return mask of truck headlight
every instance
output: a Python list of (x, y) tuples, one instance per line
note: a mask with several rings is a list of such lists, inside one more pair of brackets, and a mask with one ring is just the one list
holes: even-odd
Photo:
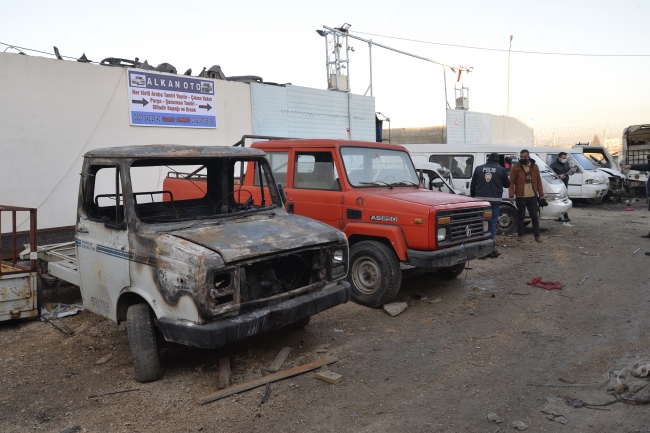
[(487, 220), (483, 220), (483, 232), (486, 233), (489, 231), (489, 221)]
[(446, 228), (438, 228), (437, 233), (437, 241), (440, 242), (445, 240), (447, 236), (447, 232)]
[(597, 185), (602, 183), (600, 179), (587, 179), (585, 182), (585, 184), (592, 184)]

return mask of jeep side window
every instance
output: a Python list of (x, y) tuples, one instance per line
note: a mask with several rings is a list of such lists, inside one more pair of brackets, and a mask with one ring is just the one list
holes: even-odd
[(98, 221), (111, 222), (118, 224), (124, 221), (124, 204), (121, 192), (121, 180), (116, 166), (91, 166), (88, 177), (85, 182), (85, 187), (89, 189), (85, 193), (85, 210), (89, 219)]
[(330, 190), (339, 191), (340, 185), (337, 172), (336, 172), (331, 152), (301, 152), (296, 154), (296, 159), (294, 173), (293, 187), (300, 189)]
[[(269, 152), (268, 155), (268, 159), (271, 167), (271, 171), (273, 175), (276, 182), (282, 184), (282, 186), (286, 188), (286, 183), (288, 164), (288, 152)], [(254, 181), (254, 185), (258, 187), (259, 183), (257, 172)]]

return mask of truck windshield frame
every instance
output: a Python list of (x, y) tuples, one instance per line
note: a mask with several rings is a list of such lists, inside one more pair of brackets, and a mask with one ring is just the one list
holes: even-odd
[(346, 146), (340, 148), (341, 159), (343, 163), (345, 174), (349, 185), (355, 188), (386, 187), (407, 187), (411, 188), (415, 185), (419, 187), (420, 183), (418, 175), (408, 152), (402, 150), (368, 147)]
[[(146, 224), (174, 223), (185, 221), (229, 218), (274, 209), (282, 204), (267, 160), (263, 157), (238, 157), (231, 157), (135, 159), (128, 166), (129, 181), (132, 190), (129, 205), (137, 219)], [(262, 178), (262, 183), (252, 187), (259, 191), (250, 191), (250, 187), (244, 189), (240, 168), (247, 163), (254, 164), (257, 178)]]

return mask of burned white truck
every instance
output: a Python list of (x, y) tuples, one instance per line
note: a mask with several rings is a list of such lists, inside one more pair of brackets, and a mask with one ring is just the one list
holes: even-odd
[[(164, 372), (158, 349), (158, 338), (195, 347), (213, 348), (285, 325), (296, 327), (306, 326), (310, 316), (350, 300), (350, 286), (345, 280), (348, 264), (348, 245), (345, 235), (332, 227), (314, 220), (287, 213), (282, 207), (283, 192), (274, 181), (265, 153), (251, 148), (160, 145), (97, 149), (85, 154), (79, 192), (74, 256), (51, 255), (53, 248), (39, 247), (39, 258), (48, 260), (49, 273), (80, 286), (85, 308), (119, 323), (126, 320), (136, 380), (144, 383), (160, 378)], [(256, 197), (240, 187), (249, 164), (254, 165)], [(172, 193), (165, 188), (178, 180), (189, 187)]]

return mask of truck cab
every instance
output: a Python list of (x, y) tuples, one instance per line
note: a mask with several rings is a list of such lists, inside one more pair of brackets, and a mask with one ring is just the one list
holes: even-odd
[[(137, 381), (144, 382), (158, 379), (164, 372), (158, 352), (157, 327), (165, 340), (203, 348), (213, 348), (284, 325), (306, 326), (310, 316), (350, 300), (350, 285), (346, 282), (348, 249), (347, 239), (341, 232), (323, 223), (286, 212), (264, 152), (248, 148), (188, 146), (137, 146), (93, 150), (85, 155), (80, 186), (76, 226), (76, 277), (67, 277), (79, 285), (86, 309), (119, 323), (126, 320)], [(248, 167), (257, 174), (257, 186), (240, 189), (238, 173)], [(50, 263), (51, 272), (56, 274), (59, 263)]]
[[(400, 263), (438, 271), (441, 276), (452, 278), (460, 275), (469, 260), (486, 256), (494, 250), (494, 242), (489, 237), (491, 210), (489, 203), (466, 197), (433, 191), (422, 187), (409, 153), (402, 146), (349, 140), (295, 140), (255, 141), (251, 147), (267, 152), (271, 169), (277, 181), (282, 183), (287, 199), (285, 205), (287, 212), (316, 219), (344, 232), (350, 243), (350, 269), (348, 280), (352, 286), (352, 297), (358, 303), (372, 307), (377, 307), (393, 299), (399, 291), (402, 277)], [(256, 191), (257, 179), (250, 166), (244, 178), (243, 189)]]

